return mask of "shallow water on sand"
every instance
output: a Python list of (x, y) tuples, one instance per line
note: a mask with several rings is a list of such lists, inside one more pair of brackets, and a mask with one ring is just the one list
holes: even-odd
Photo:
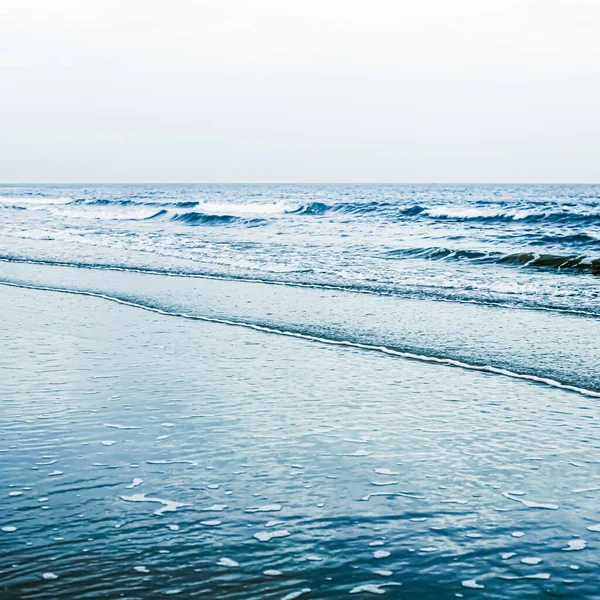
[(96, 298), (0, 286), (2, 395), (0, 413), (0, 598), (147, 598), (173, 595), (204, 598), (316, 598), (367, 597), (381, 593), (391, 598), (594, 598), (600, 588), (597, 566), (600, 559), (600, 452), (596, 398), (526, 381), (234, 327), (160, 315)]

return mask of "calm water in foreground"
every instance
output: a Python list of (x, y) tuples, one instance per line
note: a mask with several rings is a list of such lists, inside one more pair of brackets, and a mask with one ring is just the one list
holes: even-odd
[(0, 286), (2, 394), (0, 409), (0, 598), (130, 598), (179, 597), (256, 599), (370, 597), (381, 593), (391, 598), (596, 598), (600, 587), (600, 459), (596, 398), (532, 382), (230, 326), (164, 315), (102, 299), (72, 294)]

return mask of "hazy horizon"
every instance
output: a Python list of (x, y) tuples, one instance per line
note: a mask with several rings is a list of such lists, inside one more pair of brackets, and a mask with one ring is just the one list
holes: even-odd
[(600, 92), (600, 40), (595, 31), (600, 5), (589, 0), (511, 0), (501, 3), (483, 3), (473, 0), (408, 2), (310, 1), (283, 4), (269, 0), (194, 3), (190, 0), (173, 3), (110, 0), (92, 4), (68, 0), (5, 0), (0, 8), (0, 76), (5, 86), (1, 99), (0, 181), (8, 184), (57, 183), (415, 183), (594, 183), (600, 181), (600, 120), (597, 109)]

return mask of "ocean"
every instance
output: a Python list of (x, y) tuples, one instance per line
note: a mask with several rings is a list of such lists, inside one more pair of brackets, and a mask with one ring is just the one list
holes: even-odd
[(0, 376), (0, 598), (38, 599), (187, 597), (237, 599), (343, 598), (382, 595), (389, 598), (596, 598), (600, 587), (600, 519), (597, 509), (600, 490), (600, 185), (150, 185), (0, 185)]
[(598, 282), (589, 275), (600, 275), (600, 185), (272, 185), (146, 185), (0, 186), (2, 220), (0, 257), (7, 258), (170, 272), (342, 288), (384, 294), (506, 304), (525, 307), (548, 308), (600, 314)]

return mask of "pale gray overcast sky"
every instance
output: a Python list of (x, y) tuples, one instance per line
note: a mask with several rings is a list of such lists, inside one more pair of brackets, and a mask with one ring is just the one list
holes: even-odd
[(468, 182), (599, 182), (600, 174), (600, 0), (120, 0), (0, 0), (0, 182), (99, 182), (103, 181), (196, 182), (277, 181)]

